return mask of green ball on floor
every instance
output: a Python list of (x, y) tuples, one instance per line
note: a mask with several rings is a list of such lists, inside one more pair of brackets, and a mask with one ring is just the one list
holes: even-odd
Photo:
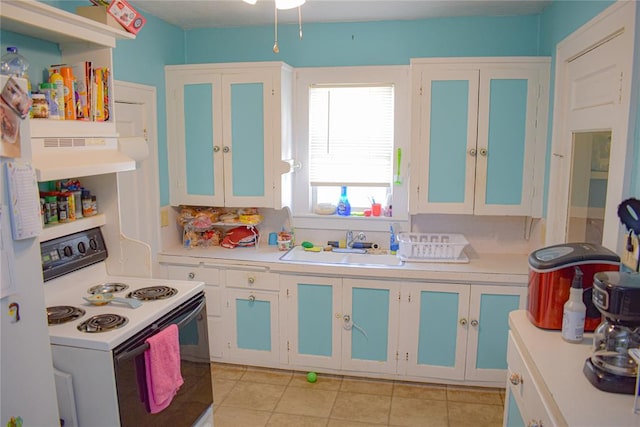
[(317, 380), (317, 374), (314, 372), (309, 372), (307, 375), (307, 381), (311, 383), (315, 383)]

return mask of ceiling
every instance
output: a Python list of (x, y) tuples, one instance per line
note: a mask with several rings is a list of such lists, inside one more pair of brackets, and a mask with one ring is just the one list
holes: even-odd
[[(440, 17), (475, 16), (503, 16), (539, 14), (552, 0), (359, 0), (308, 0), (301, 8), (302, 23), (335, 22), (356, 22), (390, 20), (411, 20)], [(133, 3), (142, 13), (146, 12), (184, 29), (215, 27), (227, 27), (273, 25), (275, 4), (273, 0), (257, 0), (257, 4), (250, 5), (241, 0), (134, 0)], [(278, 11), (278, 23), (298, 23), (298, 9)]]

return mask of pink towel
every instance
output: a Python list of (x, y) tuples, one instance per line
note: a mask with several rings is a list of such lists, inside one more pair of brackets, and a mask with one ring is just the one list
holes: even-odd
[(184, 381), (181, 374), (180, 363), (180, 353), (178, 328), (174, 323), (146, 340), (149, 345), (149, 349), (145, 351), (145, 367), (149, 408), (152, 414), (158, 413), (168, 407), (174, 397)]

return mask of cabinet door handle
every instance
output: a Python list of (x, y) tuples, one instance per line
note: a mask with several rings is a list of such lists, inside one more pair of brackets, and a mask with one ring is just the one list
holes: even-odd
[(478, 320), (475, 319), (470, 322), (471, 326), (476, 327), (477, 327), (479, 323)]
[(230, 150), (229, 146), (224, 146), (223, 148), (223, 152), (225, 153), (229, 153), (230, 151)]
[(247, 279), (249, 285), (253, 285), (255, 282), (255, 277), (251, 276)]
[(220, 151), (220, 147), (216, 145), (216, 146), (213, 147), (214, 154), (215, 153), (216, 153)]
[(512, 385), (516, 386), (522, 383), (522, 378), (519, 374), (515, 373), (514, 373), (509, 376), (509, 380)]
[(349, 322), (351, 320), (350, 315), (346, 314), (343, 317), (344, 322)]
[(462, 317), (459, 321), (459, 324), (462, 326), (466, 326), (467, 324), (467, 319), (463, 318)]
[(468, 154), (472, 157), (476, 157), (477, 151), (475, 148), (472, 148), (468, 150)]
[(543, 427), (543, 424), (541, 420), (531, 420), (527, 425), (527, 427)]
[(488, 149), (486, 148), (481, 148), (479, 152), (481, 156), (486, 157), (488, 153)]
[(254, 295), (249, 295), (248, 299), (250, 302), (254, 302), (256, 298), (255, 297)]
[(196, 275), (195, 274), (194, 272), (190, 272), (188, 275), (189, 280), (190, 279), (194, 279)]

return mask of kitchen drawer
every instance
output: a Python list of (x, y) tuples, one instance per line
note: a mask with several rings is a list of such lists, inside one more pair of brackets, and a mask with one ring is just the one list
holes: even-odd
[(220, 269), (196, 265), (171, 265), (167, 265), (168, 277), (172, 279), (181, 280), (201, 281), (206, 284), (215, 285), (220, 285)]
[(526, 362), (521, 350), (515, 341), (511, 331), (509, 334), (507, 354), (508, 369), (507, 384), (517, 403), (525, 425), (535, 425), (541, 427), (546, 427), (558, 425), (551, 420), (552, 419), (543, 400), (543, 392), (540, 385), (533, 375)]
[(237, 270), (226, 270), (226, 280), (225, 284), (227, 287), (231, 287), (251, 289), (272, 290), (276, 291), (279, 290), (279, 283), (278, 274), (270, 273), (265, 271)]

